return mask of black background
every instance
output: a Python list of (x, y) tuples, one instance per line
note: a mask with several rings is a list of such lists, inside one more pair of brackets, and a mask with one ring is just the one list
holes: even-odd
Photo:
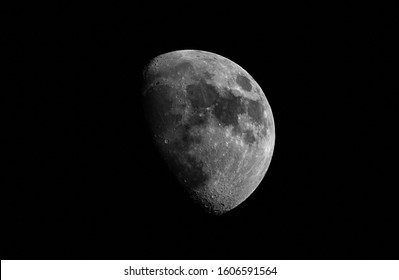
[[(250, 6), (232, 4), (222, 7), (193, 2), (184, 5), (112, 6), (75, 7), (70, 5), (9, 8), (6, 20), (6, 51), (2, 57), (9, 61), (5, 78), (10, 86), (4, 93), (2, 105), (3, 141), (2, 226), (4, 235), (0, 257), (11, 259), (383, 259), (398, 258), (396, 200), (397, 178), (392, 180), (397, 164), (393, 153), (398, 107), (393, 98), (399, 87), (390, 81), (397, 79), (393, 54), (398, 49), (395, 45), (395, 7), (311, 6)], [(193, 207), (180, 192), (174, 179), (167, 171), (151, 143), (151, 138), (144, 121), (140, 92), (142, 69), (150, 59), (163, 53), (181, 49), (196, 49), (210, 51), (229, 58), (247, 70), (261, 86), (273, 110), (276, 129), (276, 142), (272, 162), (262, 183), (244, 203), (223, 216), (210, 216)]]

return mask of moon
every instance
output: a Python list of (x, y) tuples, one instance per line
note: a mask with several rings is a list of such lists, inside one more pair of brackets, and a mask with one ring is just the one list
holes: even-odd
[(151, 60), (143, 72), (143, 87), (142, 92), (145, 114), (156, 144), (166, 163), (186, 193), (207, 212), (218, 215), (225, 213), (239, 205), (251, 195), (263, 179), (269, 167), (275, 145), (275, 131), (274, 120), (270, 105), (262, 89), (247, 71), (234, 62), (218, 54), (197, 50), (179, 50), (160, 55)]

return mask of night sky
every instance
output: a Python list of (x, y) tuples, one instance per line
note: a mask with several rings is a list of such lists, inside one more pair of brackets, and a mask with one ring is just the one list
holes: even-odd
[[(388, 12), (393, 8), (298, 6), (232, 7), (156, 6), (118, 6), (74, 7), (70, 5), (38, 7), (38, 14), (29, 7), (10, 9), (5, 58), (10, 62), (5, 80), (12, 83), (2, 98), (3, 128), (2, 160), (5, 164), (2, 174), (2, 230), (5, 234), (1, 251), (1, 259), (385, 259), (398, 258), (396, 200), (397, 178), (391, 179), (398, 166), (393, 154), (398, 107), (393, 98), (399, 87), (390, 81), (398, 78), (393, 69), (396, 64), (392, 55), (395, 49), (392, 27), (398, 18)], [(241, 205), (223, 216), (211, 216), (194, 207), (182, 193), (155, 150), (144, 117), (140, 94), (143, 68), (154, 56), (180, 49), (199, 49), (222, 55), (243, 67), (261, 86), (272, 108), (276, 130), (276, 141), (273, 157), (265, 178), (253, 194)]]

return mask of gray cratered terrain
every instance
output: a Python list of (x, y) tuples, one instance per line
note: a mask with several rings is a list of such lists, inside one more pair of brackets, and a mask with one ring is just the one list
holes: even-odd
[(209, 52), (194, 50), (180, 50), (160, 55), (151, 61), (144, 71), (144, 82), (143, 92), (145, 103), (146, 116), (156, 140), (157, 145), (167, 164), (191, 198), (209, 212), (216, 214), (222, 214), (232, 209), (244, 201), (257, 187), (263, 179), (271, 161), (275, 140), (275, 131), (272, 111), (264, 93), (255, 80), (241, 67), (227, 58)]

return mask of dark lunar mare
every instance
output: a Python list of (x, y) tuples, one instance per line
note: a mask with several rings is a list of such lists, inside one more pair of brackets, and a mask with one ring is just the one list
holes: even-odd
[(238, 120), (238, 115), (247, 113), (251, 120), (258, 126), (263, 125), (261, 133), (264, 137), (266, 134), (266, 121), (263, 114), (264, 107), (260, 101), (256, 101), (243, 97), (238, 97), (233, 94), (229, 88), (225, 88), (225, 95), (219, 97), (214, 108), (214, 115), (219, 122), (224, 126), (233, 126), (233, 134), (243, 136), (244, 142), (250, 145), (256, 143), (256, 138), (252, 130), (247, 129), (245, 130), (239, 125)]
[(252, 88), (250, 81), (248, 78), (242, 75), (238, 74), (236, 78), (236, 81), (239, 86), (244, 90), (250, 92)]
[(244, 139), (245, 143), (250, 144), (254, 144), (256, 141), (256, 139), (253, 133), (253, 131), (249, 130), (245, 130), (244, 135)]
[(192, 107), (196, 109), (199, 108), (207, 108), (214, 104), (218, 97), (218, 92), (216, 88), (212, 85), (206, 83), (204, 79), (201, 79), (198, 83), (190, 84), (186, 86), (186, 90), (189, 101), (190, 100)]
[(264, 108), (260, 101), (256, 101), (248, 99), (247, 100), (247, 108), (248, 114), (251, 118), (256, 124), (260, 125), (264, 123), (264, 117), (263, 112), (264, 114)]
[(242, 97), (238, 97), (233, 94), (230, 89), (224, 88), (225, 96), (220, 96), (216, 102), (214, 109), (214, 115), (219, 122), (224, 126), (233, 126), (233, 130), (238, 130), (238, 114), (242, 114), (245, 113), (245, 108), (242, 103)]
[[(190, 101), (194, 111), (192, 116), (198, 116), (202, 109), (211, 107), (213, 115), (220, 124), (225, 127), (232, 126), (233, 130), (233, 134), (243, 136), (244, 142), (250, 145), (256, 143), (256, 138), (252, 130), (247, 129), (244, 131), (238, 122), (238, 116), (241, 114), (247, 114), (256, 126), (263, 126), (261, 133), (264, 137), (266, 134), (266, 121), (263, 114), (264, 110), (264, 107), (260, 101), (256, 101), (240, 96), (235, 96), (229, 88), (222, 88), (224, 94), (219, 94), (218, 89), (211, 84), (207, 84), (205, 80), (201, 79), (199, 82), (187, 85), (186, 90), (188, 98)], [(203, 124), (204, 119), (198, 119), (196, 120), (202, 123), (190, 123), (190, 125)]]
[(263, 127), (261, 131), (262, 136), (266, 136), (267, 132), (268, 124), (266, 119), (264, 116), (264, 108), (263, 104), (259, 101), (249, 100), (248, 98), (247, 109), (248, 115), (249, 115), (254, 123), (259, 126), (263, 124)]

